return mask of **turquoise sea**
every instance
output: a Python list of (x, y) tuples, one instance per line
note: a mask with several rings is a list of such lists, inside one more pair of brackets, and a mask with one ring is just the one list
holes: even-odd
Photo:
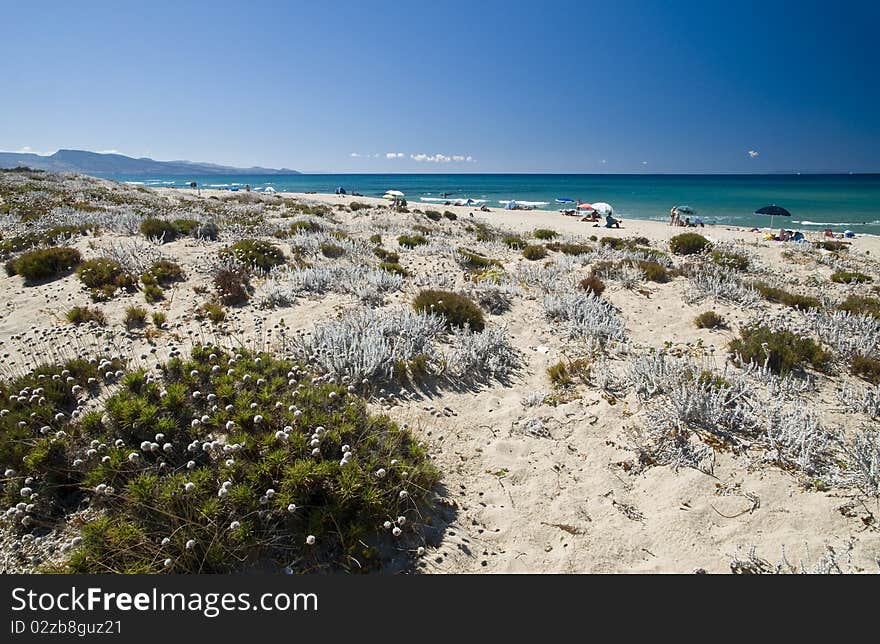
[(347, 192), (377, 197), (392, 188), (404, 192), (411, 206), (442, 206), (445, 201), (470, 198), (498, 208), (509, 200), (529, 203), (540, 209), (560, 209), (557, 198), (579, 199), (588, 202), (608, 202), (614, 207), (616, 215), (625, 218), (667, 220), (670, 207), (677, 205), (688, 205), (695, 209), (699, 217), (708, 223), (744, 226), (769, 226), (769, 218), (752, 214), (757, 208), (772, 204), (783, 206), (793, 214), (790, 221), (775, 220), (773, 225), (808, 230), (831, 228), (837, 233), (849, 228), (856, 233), (880, 234), (880, 174), (826, 175), (638, 175), (537, 174), (303, 174), (299, 175), (222, 175), (179, 177), (114, 176), (109, 178), (155, 187), (186, 187), (192, 180), (205, 188), (223, 189), (242, 188), (248, 183), (254, 190), (271, 186), (280, 191), (333, 193), (337, 187), (344, 187)]

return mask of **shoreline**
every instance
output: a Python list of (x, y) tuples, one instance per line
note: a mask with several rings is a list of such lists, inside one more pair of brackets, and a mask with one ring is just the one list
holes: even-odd
[[(444, 206), (409, 201), (408, 210), (448, 210), (461, 217), (468, 217), (471, 212), (475, 219), (483, 219), (501, 227), (506, 227), (522, 232), (538, 227), (552, 224), (566, 234), (586, 236), (594, 235), (601, 236), (608, 234), (626, 236), (628, 231), (665, 240), (683, 232), (696, 232), (723, 240), (772, 243), (762, 237), (768, 232), (775, 233), (782, 227), (761, 227), (757, 231), (741, 226), (706, 223), (705, 227), (672, 227), (665, 222), (654, 219), (622, 218), (622, 228), (593, 227), (593, 223), (579, 221), (580, 217), (564, 215), (556, 210), (509, 210), (499, 207), (490, 207), (488, 212), (469, 206)], [(388, 200), (375, 197), (303, 192), (277, 192), (272, 194), (214, 189), (201, 189), (201, 195), (206, 198), (245, 194), (270, 199), (274, 197), (301, 200), (332, 206), (340, 204), (347, 206), (354, 202), (366, 203), (372, 206), (388, 206)], [(856, 237), (836, 240), (851, 243), (853, 247), (880, 254), (880, 235), (859, 232)], [(822, 231), (797, 228), (785, 227), (786, 230), (795, 230), (803, 233), (807, 242), (826, 240)], [(198, 191), (190, 188), (160, 188), (152, 188), (161, 194), (187, 194), (197, 196)]]

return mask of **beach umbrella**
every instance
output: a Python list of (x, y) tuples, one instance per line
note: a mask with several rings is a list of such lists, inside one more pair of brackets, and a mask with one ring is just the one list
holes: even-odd
[(613, 215), (613, 209), (611, 205), (602, 201), (597, 203), (593, 203), (591, 209), (595, 211), (602, 216)]
[(560, 203), (570, 203), (574, 202), (574, 200), (570, 198), (556, 198), (555, 202)]
[(393, 195), (389, 193), (382, 196), (383, 199), (394, 200), (396, 197)]
[(754, 215), (768, 215), (771, 217), (770, 228), (773, 229), (773, 218), (776, 216), (791, 217), (791, 213), (787, 210), (774, 204), (775, 205), (766, 206), (755, 211)]
[(405, 196), (403, 192), (396, 190), (387, 190), (385, 195), (390, 195), (394, 197), (403, 197)]
[(589, 203), (582, 203), (577, 206), (577, 209), (582, 210), (591, 210), (593, 209), (593, 205)]
[(266, 186), (263, 191), (266, 193), (275, 193), (276, 191), (276, 189), (275, 188), (271, 186)]
[(691, 206), (675, 206), (673, 210), (679, 214), (692, 215), (696, 214), (696, 210), (690, 207)]

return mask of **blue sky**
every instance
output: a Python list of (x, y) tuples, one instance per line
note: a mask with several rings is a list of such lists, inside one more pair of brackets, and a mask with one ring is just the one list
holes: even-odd
[(880, 2), (675, 1), (635, 2), (493, 2), (177, 2), (16, 2), (4, 4), (0, 56), (5, 63), (0, 95), (0, 150), (50, 152), (60, 148), (114, 150), (135, 156), (338, 172), (752, 172), (804, 170), (880, 171), (880, 57), (876, 43)]

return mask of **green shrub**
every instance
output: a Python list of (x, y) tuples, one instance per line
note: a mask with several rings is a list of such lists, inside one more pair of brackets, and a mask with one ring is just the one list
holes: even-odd
[(711, 261), (717, 265), (742, 272), (747, 270), (749, 266), (749, 259), (745, 255), (721, 250), (715, 250), (711, 252)]
[(66, 315), (68, 321), (73, 324), (82, 324), (90, 322), (94, 322), (101, 326), (106, 326), (106, 318), (104, 314), (100, 309), (80, 306), (76, 306), (69, 310)]
[(292, 235), (300, 233), (316, 233), (322, 231), (324, 228), (317, 222), (309, 220), (303, 220), (294, 222), (289, 226), (288, 235)]
[(451, 221), (454, 221), (458, 219), (458, 217), (456, 213), (447, 210), (443, 212), (443, 217)]
[(369, 239), (370, 242), (378, 246), (382, 244), (382, 235), (377, 233), (370, 236)]
[(542, 240), (549, 240), (553, 239), (559, 235), (555, 230), (549, 229), (535, 229), (533, 233), (534, 238)]
[(134, 290), (136, 285), (135, 278), (129, 273), (113, 258), (102, 257), (82, 262), (77, 271), (77, 275), (82, 283), (91, 290), (93, 299), (108, 299), (114, 295), (118, 288), (122, 288), (129, 291)]
[(174, 282), (185, 280), (185, 273), (179, 265), (173, 262), (165, 260), (161, 260), (154, 263), (145, 274), (148, 278), (148, 283), (152, 280), (157, 284), (164, 287)]
[(219, 254), (221, 258), (233, 258), (239, 262), (259, 269), (264, 271), (268, 271), (277, 266), (283, 264), (286, 260), (284, 253), (275, 245), (267, 241), (252, 239), (246, 239), (235, 243), (229, 247), (221, 250)]
[(152, 324), (158, 329), (163, 327), (167, 320), (167, 316), (162, 312), (156, 311), (151, 314)]
[(702, 313), (697, 316), (694, 321), (697, 328), (717, 329), (726, 328), (726, 323), (723, 318), (714, 311), (709, 310)]
[(399, 254), (395, 252), (386, 250), (380, 247), (375, 247), (373, 250), (374, 254), (378, 257), (383, 261), (391, 263), (398, 263), (400, 259)]
[(177, 238), (177, 229), (173, 223), (155, 217), (151, 217), (143, 220), (140, 226), (140, 231), (145, 237), (152, 238), (161, 238), (163, 242), (170, 242)]
[(691, 255), (701, 253), (712, 245), (710, 241), (698, 233), (683, 233), (672, 237), (669, 241), (669, 247), (671, 252), (677, 255)]
[(547, 254), (546, 248), (542, 245), (527, 245), (522, 252), (523, 257), (531, 261), (539, 260), (545, 258)]
[(731, 355), (739, 356), (746, 362), (762, 365), (766, 362), (768, 366), (774, 373), (782, 375), (795, 371), (802, 371), (808, 364), (818, 370), (824, 369), (828, 360), (827, 354), (817, 343), (810, 338), (800, 336), (787, 330), (774, 331), (765, 326), (754, 325), (741, 329), (740, 338), (732, 339), (728, 346)]
[(320, 245), (320, 250), (323, 255), (328, 258), (339, 258), (345, 254), (345, 249), (341, 246), (325, 242)]
[(183, 236), (189, 236), (196, 232), (200, 226), (200, 222), (193, 219), (176, 219), (171, 222), (177, 234)]
[(164, 299), (164, 292), (160, 287), (154, 284), (145, 283), (143, 287), (143, 292), (145, 300), (149, 303), (154, 303)]
[(423, 214), (427, 217), (433, 221), (439, 221), (442, 217), (441, 212), (434, 210), (428, 210)]
[(124, 321), (126, 328), (130, 329), (142, 327), (146, 321), (147, 313), (146, 309), (136, 306), (130, 306), (126, 309), (125, 314)]
[(628, 243), (625, 239), (616, 237), (604, 236), (599, 241), (600, 245), (609, 247), (615, 250), (623, 250), (628, 247)]
[(605, 288), (604, 282), (595, 274), (591, 274), (591, 275), (583, 279), (579, 282), (579, 286), (581, 289), (598, 297), (604, 292)]
[(520, 236), (516, 235), (507, 235), (503, 237), (502, 242), (509, 248), (513, 250), (521, 250), (525, 248), (527, 244)]
[(483, 314), (478, 305), (469, 298), (449, 291), (433, 290), (422, 290), (416, 297), (413, 303), (414, 310), (438, 315), (444, 318), (449, 327), (463, 327), (467, 325), (474, 331), (482, 331), (485, 326)]
[(85, 235), (90, 232), (97, 232), (98, 228), (93, 225), (66, 225), (62, 226), (55, 226), (43, 231), (27, 233), (0, 241), (0, 255), (4, 255), (25, 250), (42, 245), (54, 245), (61, 238), (71, 238), (76, 236)]
[(465, 267), (472, 270), (476, 270), (485, 269), (494, 266), (499, 267), (503, 266), (500, 261), (482, 256), (468, 249), (460, 247), (457, 250), (459, 256), (460, 256)]
[(369, 209), (370, 205), (362, 202), (352, 201), (349, 205), (349, 209), (354, 212), (358, 211), (362, 209)]
[(239, 305), (245, 303), (249, 299), (252, 289), (250, 279), (250, 269), (242, 264), (233, 264), (217, 268), (213, 275), (213, 285), (221, 302), (228, 305)]
[(868, 315), (880, 320), (880, 299), (866, 296), (849, 295), (837, 308), (855, 315)]
[(814, 242), (814, 247), (834, 252), (837, 252), (847, 250), (850, 244), (847, 242), (828, 240), (821, 240), (823, 241)]
[(198, 313), (208, 318), (213, 324), (218, 324), (224, 321), (226, 317), (226, 312), (220, 304), (215, 302), (210, 302), (203, 305), (199, 308)]
[(433, 230), (432, 228), (418, 224), (412, 226), (413, 230), (424, 235), (428, 235), (432, 234)]
[(385, 271), (399, 275), (402, 277), (406, 277), (410, 274), (403, 266), (396, 262), (385, 261), (380, 263), (378, 268)]
[[(423, 543), (424, 517), (436, 513), (427, 505), (440, 476), (412, 435), (385, 417), (371, 415), (364, 400), (340, 385), (314, 382), (293, 363), (240, 351), (235, 360), (219, 348), (199, 347), (190, 360), (172, 359), (160, 370), (161, 383), (148, 383), (145, 372), (130, 373), (121, 389), (88, 418), (88, 435), (68, 440), (69, 450), (58, 457), (57, 471), (75, 474), (65, 489), (75, 509), (87, 494), (98, 511), (82, 528), (82, 543), (63, 556), (59, 571), (79, 573), (223, 573), (265, 570), (270, 566), (290, 565), (295, 572), (365, 571), (381, 568), (389, 551), (397, 557), (415, 553), (415, 544)], [(72, 468), (72, 452), (84, 452), (90, 439), (109, 445), (109, 463), (96, 457)], [(237, 446), (231, 454), (222, 455), (186, 447), (213, 443)], [(141, 442), (161, 444), (159, 451), (141, 450)], [(112, 495), (93, 492), (98, 485), (113, 487)], [(296, 373), (298, 387), (289, 387), (290, 372)], [(383, 528), (384, 521), (393, 521), (398, 530)], [(207, 422), (191, 422), (208, 415)]]
[(849, 284), (854, 283), (859, 284), (872, 282), (873, 278), (867, 275), (857, 272), (837, 271), (831, 275), (831, 281), (837, 283), (844, 283)]
[(28, 282), (34, 282), (59, 277), (70, 272), (81, 262), (81, 255), (76, 249), (68, 247), (39, 249), (26, 252), (16, 259), (6, 263), (6, 272), (11, 275), (21, 275)]
[(485, 242), (495, 241), (497, 234), (488, 225), (481, 223), (474, 223), (472, 227), (476, 234), (476, 241)]
[(856, 355), (852, 358), (851, 365), (851, 370), (853, 374), (866, 380), (875, 385), (880, 384), (880, 360), (874, 358), (861, 355)]
[(670, 275), (668, 269), (664, 266), (655, 262), (647, 260), (638, 260), (634, 263), (642, 272), (649, 281), (660, 283), (664, 283), (670, 281)]
[(590, 253), (594, 250), (592, 246), (585, 244), (552, 242), (545, 245), (548, 250), (574, 256), (582, 255)]
[(583, 384), (588, 382), (591, 374), (591, 364), (589, 360), (581, 358), (568, 362), (561, 361), (551, 366), (547, 370), (547, 374), (550, 380), (553, 385), (562, 388), (566, 388), (576, 384), (576, 380), (580, 380)]
[(411, 249), (421, 245), (425, 245), (429, 242), (423, 235), (400, 235), (397, 240), (400, 246)]
[(818, 299), (814, 297), (791, 293), (779, 288), (772, 287), (763, 282), (756, 282), (751, 285), (768, 301), (783, 304), (790, 307), (802, 310), (806, 310), (815, 308), (819, 308), (821, 304)]

